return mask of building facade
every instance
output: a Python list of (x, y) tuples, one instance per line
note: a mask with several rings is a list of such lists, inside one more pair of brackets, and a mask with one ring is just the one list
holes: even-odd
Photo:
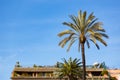
[(115, 79), (120, 80), (120, 69), (109, 69), (108, 71), (112, 77), (117, 78)]
[[(12, 73), (11, 78), (13, 80), (69, 80), (66, 78), (60, 79), (55, 77), (55, 73), (58, 68), (54, 67), (47, 67), (43, 66), (45, 67), (27, 67), (29, 68), (21, 67), (15, 67)], [(109, 80), (109, 77), (104, 75), (103, 77), (101, 74), (102, 70), (103, 71), (102, 67), (101, 69), (95, 68), (87, 68), (86, 72), (87, 70), (87, 80)]]

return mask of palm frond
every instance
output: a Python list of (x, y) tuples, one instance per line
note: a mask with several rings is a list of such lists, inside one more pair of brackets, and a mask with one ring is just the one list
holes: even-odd
[(90, 40), (96, 45), (97, 49), (100, 49), (99, 45), (97, 44), (95, 39), (91, 38)]
[(81, 34), (83, 32), (84, 32), (85, 25), (84, 25), (86, 22), (86, 11), (85, 11), (82, 13), (81, 9), (78, 13), (78, 21)]
[(62, 49), (70, 39), (67, 37), (68, 38), (64, 38), (59, 44), (60, 47), (61, 45)]
[(98, 33), (101, 35), (106, 38), (110, 38), (109, 37), (107, 34), (103, 33)]
[(88, 40), (86, 40), (87, 47), (90, 48), (90, 45)]
[(95, 37), (103, 38), (102, 37), (108, 38), (110, 37), (106, 34), (104, 33), (100, 33), (96, 32), (94, 34)]
[(70, 34), (75, 33), (71, 30), (65, 30), (61, 32), (57, 35), (60, 37), (67, 34)]
[(85, 11), (84, 11), (81, 18), (81, 32), (84, 32), (86, 27), (86, 16), (87, 12)]
[(97, 22), (91, 26), (90, 29), (95, 30), (93, 31), (98, 31), (105, 32), (105, 31), (101, 26), (104, 24), (101, 22)]
[(91, 29), (88, 29), (87, 33), (86, 34), (88, 33), (89, 34), (88, 36), (90, 37), (89, 35), (93, 35), (96, 33)]
[(95, 17), (93, 14), (93, 11), (88, 17), (86, 21), (87, 26)]
[(82, 18), (82, 11), (81, 10), (78, 12), (78, 16), (79, 24), (81, 24)]
[(107, 44), (102, 38), (96, 37), (95, 36), (96, 39), (106, 46), (107, 46)]
[(85, 25), (89, 28), (88, 29), (93, 25), (94, 25), (94, 23), (99, 19), (97, 18), (95, 19), (90, 21), (89, 19), (89, 23)]
[(72, 37), (75, 38), (73, 37), (75, 33), (70, 34), (68, 37), (67, 37), (62, 40), (59, 44), (60, 47), (61, 45), (62, 49), (67, 43), (68, 42), (70, 41)]
[(63, 25), (65, 25), (75, 30), (76, 31), (78, 31), (77, 27), (75, 26), (76, 25), (70, 22), (63, 22)]
[(69, 46), (68, 44), (67, 53), (70, 49), (70, 48), (75, 41), (76, 41), (75, 38), (72, 38), (70, 41)]
[(72, 15), (68, 16), (70, 17), (76, 26), (74, 27), (76, 27), (76, 31), (80, 32), (81, 30), (78, 18), (76, 16)]
[(92, 35), (95, 37), (103, 38), (101, 37), (103, 36), (99, 33), (96, 32)]
[(83, 18), (82, 16), (83, 20), (82, 18), (83, 22), (83, 25), (87, 24), (86, 23), (86, 18), (87, 12), (85, 10), (83, 13)]

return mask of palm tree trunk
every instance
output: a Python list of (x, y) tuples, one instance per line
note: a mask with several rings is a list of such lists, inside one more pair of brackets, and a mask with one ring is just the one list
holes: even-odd
[(82, 57), (83, 69), (83, 80), (86, 80), (86, 67), (85, 56), (84, 43), (81, 43), (81, 49)]

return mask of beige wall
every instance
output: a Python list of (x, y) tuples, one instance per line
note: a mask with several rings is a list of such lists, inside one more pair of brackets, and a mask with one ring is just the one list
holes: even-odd
[(112, 69), (108, 70), (108, 71), (112, 77), (115, 77), (119, 80), (120, 80), (120, 69)]

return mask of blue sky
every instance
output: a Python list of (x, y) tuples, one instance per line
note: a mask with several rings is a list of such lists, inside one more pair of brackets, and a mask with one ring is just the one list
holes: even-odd
[(54, 65), (57, 61), (61, 61), (61, 58), (65, 58), (67, 59), (70, 57), (77, 58), (81, 58), (81, 54), (77, 51), (76, 47), (74, 45), (71, 49), (70, 52), (66, 53), (66, 46), (65, 48), (61, 48), (57, 45), (61, 39), (56, 35), (63, 30), (68, 29), (68, 27), (62, 25), (62, 22), (67, 21), (71, 21), (68, 16), (72, 14), (76, 16), (79, 10), (85, 11), (86, 10), (89, 15), (92, 11), (96, 17), (100, 19), (97, 21), (99, 21), (103, 22), (103, 26), (106, 30), (110, 38), (109, 39), (105, 39), (108, 44), (108, 46), (106, 47), (99, 43), (101, 48), (99, 51), (91, 42), (91, 48), (89, 49), (86, 48), (86, 62), (89, 66), (95, 62), (101, 62), (105, 61), (106, 65), (110, 67), (111, 68), (120, 68), (120, 51), (119, 53), (120, 47), (120, 23), (119, 25), (120, 18), (119, 13), (120, 15), (120, 1), (118, 0), (102, 0), (104, 1), (98, 0), (0, 0), (0, 76), (1, 80), (10, 80), (11, 73), (17, 61), (19, 61), (22, 66), (32, 66), (33, 64), (42, 65)]

